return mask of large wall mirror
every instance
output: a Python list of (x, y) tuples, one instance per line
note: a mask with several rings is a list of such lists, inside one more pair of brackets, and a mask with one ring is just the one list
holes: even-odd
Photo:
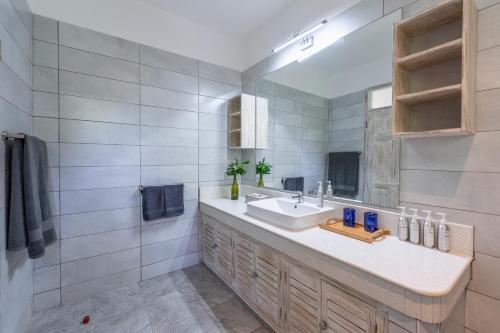
[[(400, 12), (394, 12), (353, 32), (326, 48), (301, 62), (295, 61), (255, 81), (256, 109), (267, 109), (266, 116), (259, 119), (259, 111), (256, 120), (256, 138), (261, 137), (257, 149), (242, 151), (242, 157), (251, 161), (253, 165), (264, 159), (273, 166), (270, 173), (264, 176), (265, 187), (291, 191), (301, 191), (306, 195), (316, 196), (319, 181), (323, 182), (325, 191), (327, 182), (331, 182), (334, 197), (356, 201), (375, 206), (394, 208), (399, 205), (399, 139), (392, 136), (391, 106), (392, 102), (392, 24), (400, 19)], [(247, 183), (255, 182), (259, 176), (252, 172), (246, 178)]]

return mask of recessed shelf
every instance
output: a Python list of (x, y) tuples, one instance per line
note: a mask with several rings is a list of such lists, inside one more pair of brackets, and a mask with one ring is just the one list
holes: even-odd
[(430, 8), (419, 13), (414, 16), (401, 21), (398, 25), (398, 28), (402, 30), (407, 37), (412, 37), (424, 32), (431, 30), (461, 18), (463, 9), (462, 0), (450, 0)]
[(407, 138), (418, 137), (423, 137), (427, 136), (431, 137), (438, 136), (447, 136), (468, 135), (472, 133), (469, 133), (465, 132), (460, 128), (451, 128), (447, 129), (432, 130), (420, 131), (414, 131), (400, 132), (396, 134), (399, 136), (403, 136)]
[(407, 70), (415, 70), (430, 66), (452, 59), (461, 57), (463, 44), (462, 42), (462, 38), (448, 42), (426, 50), (403, 57), (396, 60), (396, 64)]
[(461, 84), (457, 84), (449, 86), (440, 88), (432, 89), (420, 92), (412, 93), (401, 95), (396, 97), (396, 101), (401, 102), (407, 104), (417, 104), (435, 100), (444, 99), (455, 96), (460, 96), (461, 92)]

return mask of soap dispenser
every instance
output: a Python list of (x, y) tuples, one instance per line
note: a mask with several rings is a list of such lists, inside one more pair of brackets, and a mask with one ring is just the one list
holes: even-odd
[(410, 242), (417, 245), (420, 244), (420, 223), (418, 215), (417, 216), (418, 209), (411, 209), (413, 212), (412, 218), (409, 225), (410, 232), (409, 230), (410, 235), (409, 238), (410, 238)]
[(409, 223), (406, 212), (405, 207), (400, 207), (402, 211), (401, 212), (398, 223), (398, 236), (401, 241), (408, 241), (409, 234), (408, 236)]
[(441, 219), (439, 223), (438, 230), (438, 249), (443, 252), (449, 252), (450, 250), (450, 235), (449, 228), (446, 223), (446, 214), (444, 213), (436, 213), (436, 214), (441, 216)]
[(428, 248), (434, 248), (435, 244), (435, 227), (431, 217), (432, 212), (428, 210), (423, 210), (427, 215), (425, 219), (424, 225), (423, 240), (424, 246)]
[(333, 196), (333, 191), (331, 183), (331, 181), (327, 181), (328, 184), (326, 193), (326, 197), (328, 198), (332, 198)]
[(323, 207), (323, 202), (324, 198), (323, 187), (322, 182), (318, 182), (318, 186), (317, 201), (317, 206), (319, 207)]

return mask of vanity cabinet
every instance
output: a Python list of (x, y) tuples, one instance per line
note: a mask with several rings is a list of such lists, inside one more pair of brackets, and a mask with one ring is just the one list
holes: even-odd
[(359, 298), (348, 293), (332, 282), (298, 264), (284, 255), (239, 232), (233, 230), (225, 225), (206, 215), (202, 215), (202, 261), (220, 277), (277, 332), (317, 333), (324, 332), (363, 332), (372, 333), (385, 331), (381, 329), (377, 331), (375, 307)]

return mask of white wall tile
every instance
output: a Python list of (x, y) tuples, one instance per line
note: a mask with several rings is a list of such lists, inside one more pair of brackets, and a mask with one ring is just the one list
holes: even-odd
[(76, 190), (100, 188), (119, 187), (136, 186), (140, 185), (140, 166), (114, 166), (112, 167), (62, 167), (60, 175), (61, 186), (61, 190)]
[(151, 146), (166, 146), (189, 147), (196, 147), (198, 144), (198, 131), (190, 129), (166, 128), (159, 127), (143, 126), (141, 129), (141, 144)]
[(141, 45), (141, 62), (148, 65), (173, 71), (175, 72), (188, 74), (194, 76), (198, 76), (198, 62), (197, 60), (186, 57), (172, 53), (147, 46)]
[(140, 146), (112, 145), (86, 144), (74, 144), (62, 143), (60, 146), (61, 166), (67, 167), (98, 166), (115, 166), (140, 165)]
[(37, 294), (47, 291), (59, 288), (60, 286), (60, 276), (61, 272), (60, 269), (60, 265), (51, 266), (35, 269), (34, 272), (34, 293)]
[(198, 234), (187, 237), (185, 237), (145, 246), (142, 249), (142, 264), (147, 265), (167, 260), (176, 258), (197, 252), (198, 250)]
[(188, 129), (198, 129), (198, 113), (196, 112), (161, 108), (157, 107), (153, 107), (141, 106), (141, 121), (142, 125), (169, 127), (181, 128)]
[(181, 238), (198, 234), (198, 218), (192, 219), (183, 219), (172, 222), (168, 222), (152, 225), (148, 225), (146, 221), (142, 231), (142, 245), (144, 246), (167, 241)]
[(150, 265), (144, 266), (142, 272), (142, 279), (145, 280), (174, 271), (187, 267), (194, 265), (200, 262), (199, 256), (198, 252), (190, 254)]
[(126, 208), (139, 206), (139, 194), (138, 187), (134, 186), (134, 187), (99, 189), (71, 191), (65, 191), (61, 192), (61, 214), (67, 214), (105, 210), (121, 208)]
[(156, 87), (178, 91), (194, 94), (198, 94), (198, 78), (194, 76), (184, 74), (153, 67), (141, 65), (141, 84)]
[(60, 125), (60, 141), (68, 143), (84, 143), (111, 144), (140, 145), (140, 127), (135, 125), (116, 124), (96, 122), (69, 120), (62, 119), (59, 121)]
[(498, 319), (500, 315), (500, 301), (494, 299), (469, 290), (466, 295), (466, 327), (481, 333), (496, 333), (500, 331), (500, 322)]
[(198, 111), (198, 99), (197, 95), (181, 92), (163, 89), (154, 87), (146, 86), (141, 85), (141, 104), (149, 106), (154, 106), (175, 109), (190, 111)]
[[(167, 147), (145, 146), (141, 146), (141, 166), (154, 165), (187, 165), (191, 164), (195, 165), (198, 164), (198, 147)], [(200, 158), (203, 154), (204, 150), (200, 152)], [(227, 150), (224, 148), (214, 148), (216, 149)]]

